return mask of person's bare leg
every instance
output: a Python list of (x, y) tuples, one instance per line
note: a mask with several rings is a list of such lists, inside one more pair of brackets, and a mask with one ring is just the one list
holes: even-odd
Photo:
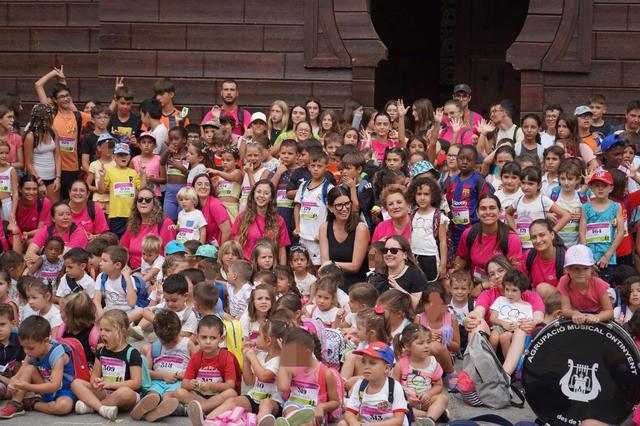
[(525, 346), (525, 341), (527, 334), (520, 329), (516, 329), (513, 335), (509, 349), (505, 355), (505, 359), (503, 365), (503, 369), (508, 375), (512, 375), (515, 371), (520, 360), (521, 356), (524, 352)]

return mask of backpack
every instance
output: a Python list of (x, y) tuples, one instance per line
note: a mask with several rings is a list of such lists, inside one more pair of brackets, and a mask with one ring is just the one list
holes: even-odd
[[(480, 232), (481, 223), (477, 223), (472, 225), (466, 237), (465, 242), (468, 251), (471, 252), (472, 247), (478, 236)], [(503, 226), (503, 230), (502, 235), (500, 242), (500, 250), (504, 256), (508, 255), (509, 243), (508, 245), (509, 229), (502, 222), (498, 222), (498, 226)]]
[(215, 315), (222, 320), (225, 327), (225, 339), (226, 349), (233, 354), (241, 369), (243, 366), (243, 356), (242, 351), (243, 333), (239, 320), (228, 320), (224, 319), (219, 315)]
[[(232, 354), (232, 355), (236, 377), (235, 384), (235, 391), (241, 396), (242, 370), (236, 356)], [(224, 376), (224, 372), (226, 365), (226, 361), (227, 357), (222, 355), (228, 352), (231, 352), (226, 349), (220, 347), (218, 356), (220, 361), (225, 360), (219, 364), (220, 368), (220, 372), (223, 377), (223, 382), (225, 381)], [(202, 363), (203, 353), (201, 350), (197, 352), (191, 357), (193, 361), (196, 365), (200, 365)]]
[[(87, 205), (87, 212), (93, 222), (94, 222), (96, 213), (95, 212), (95, 205), (93, 201), (89, 199), (86, 205)], [(68, 205), (70, 200), (66, 199), (62, 202)], [(40, 206), (41, 210), (42, 206)]]
[[(327, 195), (329, 186), (331, 183), (326, 177), (322, 184), (322, 202), (326, 207), (327, 203)], [(305, 191), (311, 182), (311, 179), (305, 181), (302, 185), (300, 197), (301, 201), (303, 199)]]
[[(552, 201), (556, 202), (558, 200), (560, 193), (561, 189), (560, 186), (557, 186), (553, 188), (551, 193), (549, 197)], [(583, 204), (587, 203), (589, 200), (588, 194), (584, 192), (576, 191), (580, 201)]]
[[(55, 229), (55, 225), (49, 225), (47, 228), (47, 238), (51, 238)], [(72, 223), (70, 227), (69, 234), (70, 237), (77, 229), (77, 225), (74, 223)]]
[[(524, 406), (524, 398), (519, 390), (510, 384), (510, 378), (504, 371), (501, 364), (492, 348), (488, 340), (482, 332), (476, 332), (471, 338), (464, 354), (463, 361), (463, 371), (467, 373), (474, 383), (477, 391), (478, 396), (483, 405), (492, 408), (498, 409), (510, 406), (521, 408)], [(514, 394), (520, 399), (520, 402), (514, 402), (511, 395)]]
[[(392, 377), (388, 377), (388, 400), (389, 405), (393, 405), (394, 397), (395, 385), (396, 381)], [(413, 410), (411, 406), (408, 402), (406, 395), (403, 387), (403, 392), (407, 401), (407, 411), (406, 415), (408, 424), (414, 424), (414, 415)], [(364, 393), (369, 382), (365, 379), (362, 379), (360, 385), (358, 392), (359, 400), (361, 404), (364, 397)]]
[[(99, 342), (100, 336), (100, 331), (98, 326), (94, 323), (88, 337), (89, 344), (93, 353), (95, 354), (97, 350), (97, 346)], [(72, 337), (65, 338), (63, 336), (66, 329), (64, 321), (58, 328), (56, 336), (56, 340), (60, 342), (61, 341), (66, 339), (70, 339), (79, 340)], [(81, 344), (82, 351), (84, 355), (84, 348)]]
[(346, 348), (345, 342), (341, 332), (335, 329), (325, 327), (322, 321), (314, 319), (305, 319), (302, 324), (307, 330), (318, 338), (322, 349), (322, 361), (328, 366), (339, 370), (341, 365), (341, 357)]
[[(137, 299), (136, 306), (144, 308), (149, 305), (149, 296), (147, 286), (145, 282), (137, 275), (131, 275), (136, 292)], [(103, 298), (104, 296), (105, 288), (108, 275), (102, 272), (101, 277), (101, 285), (100, 290), (103, 294)], [(126, 294), (126, 282), (125, 278), (121, 274), (121, 285)]]
[[(556, 252), (555, 267), (556, 277), (559, 281), (563, 275), (565, 256), (565, 251), (560, 247), (556, 247)], [(534, 248), (528, 252), (526, 259), (526, 268), (530, 275), (532, 266), (536, 256), (537, 252)]]
[(513, 424), (508, 420), (500, 416), (493, 414), (485, 414), (483, 415), (477, 416), (467, 420), (466, 419), (454, 420), (449, 422), (444, 426), (479, 426), (479, 422), (488, 423), (497, 425), (502, 426), (537, 426), (539, 423), (528, 421), (520, 421), (514, 424)]
[[(75, 379), (80, 379), (89, 382), (90, 380), (91, 372), (88, 365), (84, 349), (78, 339), (70, 337), (65, 338), (58, 338), (51, 343), (55, 346), (59, 344), (63, 346), (65, 354), (67, 354), (73, 363), (74, 369), (74, 377), (67, 377), (65, 378), (71, 382)], [(52, 368), (54, 364), (50, 358), (49, 362)]]
[(319, 395), (319, 404), (327, 401), (328, 399), (326, 373), (328, 371), (332, 374), (336, 383), (338, 397), (340, 402), (339, 407), (327, 414), (329, 421), (336, 422), (343, 418), (343, 405), (340, 396), (345, 395), (344, 388), (344, 380), (339, 372), (335, 369), (327, 366), (323, 363), (320, 363), (319, 370), (319, 394), (323, 396), (321, 399)]
[[(142, 361), (141, 368), (141, 382), (140, 393), (144, 393), (150, 389), (152, 384), (152, 380), (150, 375), (146, 357), (140, 353)], [(130, 345), (127, 351), (126, 358), (127, 364), (130, 364), (130, 360), (131, 354), (134, 348)]]

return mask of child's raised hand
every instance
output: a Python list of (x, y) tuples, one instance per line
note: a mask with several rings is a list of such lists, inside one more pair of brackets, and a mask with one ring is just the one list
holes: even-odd
[(210, 111), (214, 119), (219, 119), (219, 118), (221, 114), (221, 109), (219, 105), (213, 105), (213, 106)]
[(115, 86), (114, 91), (117, 91), (119, 88), (124, 87), (124, 77), (116, 77), (115, 80)]

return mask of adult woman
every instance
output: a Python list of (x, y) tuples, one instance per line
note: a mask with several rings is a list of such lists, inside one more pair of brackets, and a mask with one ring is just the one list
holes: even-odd
[(276, 100), (271, 104), (270, 113), (267, 123), (267, 134), (272, 145), (273, 145), (280, 134), (288, 128), (289, 120), (289, 109), (287, 103), (282, 100)]
[(60, 188), (61, 164), (59, 138), (52, 129), (53, 111), (48, 105), (42, 104), (36, 104), (32, 111), (29, 131), (25, 134), (24, 143), (24, 152), (25, 168), (26, 172), (36, 177), (41, 193), (46, 192), (48, 198), (54, 203), (60, 200)]
[(426, 98), (420, 98), (413, 102), (412, 115), (414, 122), (414, 135), (426, 137), (426, 133), (432, 125), (434, 121), (434, 110), (432, 102)]
[(306, 102), (305, 106), (308, 112), (309, 116), (309, 121), (311, 125), (314, 136), (318, 136), (320, 129), (320, 121), (319, 117), (322, 112), (322, 108), (319, 102), (315, 99), (311, 98)]
[[(281, 142), (286, 139), (292, 138), (295, 133), (295, 126), (299, 123), (304, 121), (308, 121), (309, 117), (308, 111), (305, 106), (299, 105), (295, 105), (291, 108), (290, 119), (287, 128), (282, 130), (282, 131), (275, 141), (272, 148), (272, 155), (277, 155), (279, 148)], [(311, 131), (309, 136), (310, 138)], [(311, 127), (309, 124), (309, 128)]]
[(20, 195), (16, 215), (17, 225), (22, 235), (24, 242), (28, 244), (29, 240), (34, 236), (39, 229), (44, 227), (48, 220), (52, 204), (48, 198), (39, 195), (37, 179), (32, 175), (26, 174), (20, 179), (19, 188)]
[(169, 228), (174, 224), (172, 220), (164, 215), (159, 198), (155, 196), (154, 188), (150, 186), (145, 186), (139, 190), (136, 199), (136, 203), (128, 220), (127, 227), (120, 241), (122, 246), (127, 247), (129, 251), (129, 264), (133, 270), (141, 267), (142, 246), (142, 242), (145, 236), (151, 234), (160, 236), (162, 240), (162, 251), (167, 243), (175, 238), (175, 232)]
[(319, 135), (322, 139), (326, 134), (333, 132), (339, 132), (338, 121), (338, 117), (334, 110), (329, 109), (322, 112), (320, 116), (320, 128)]
[(344, 271), (343, 290), (347, 293), (350, 286), (358, 282), (365, 281), (368, 265), (365, 261), (370, 236), (367, 225), (359, 219), (358, 213), (353, 211), (350, 199), (350, 191), (341, 186), (336, 186), (327, 193), (328, 221), (322, 224), (319, 231), (320, 241), (320, 255), (322, 264), (333, 262)]
[(61, 237), (65, 245), (64, 250), (65, 252), (71, 248), (79, 247), (86, 248), (88, 241), (85, 230), (72, 222), (72, 211), (68, 204), (64, 202), (57, 202), (51, 208), (51, 225), (39, 229), (29, 244), (25, 257), (26, 263), (33, 263), (37, 258), (47, 239), (51, 236), (57, 236)]
[(19, 134), (13, 131), (15, 119), (14, 111), (5, 105), (0, 105), (0, 141), (5, 141), (10, 145), (9, 164), (17, 170), (22, 170), (24, 166), (22, 139)]
[(467, 128), (464, 119), (464, 108), (460, 101), (454, 99), (450, 99), (444, 105), (444, 113), (442, 122), (445, 126), (440, 131), (438, 138), (445, 140), (452, 144), (457, 144), (468, 145), (473, 143), (473, 133), (472, 129)]
[(69, 201), (68, 203), (72, 213), (72, 221), (77, 225), (81, 227), (86, 231), (89, 242), (97, 235), (109, 231), (109, 226), (104, 213), (99, 204), (89, 199), (90, 193), (87, 183), (83, 180), (77, 180), (71, 184), (69, 192)]
[(528, 253), (525, 263), (526, 268), (530, 275), (532, 286), (544, 300), (555, 291), (560, 277), (564, 272), (564, 255), (565, 249), (563, 241), (554, 230), (552, 224), (546, 219), (537, 219), (531, 223), (530, 228), (531, 241), (533, 245), (533, 249)]
[(277, 212), (275, 190), (271, 181), (263, 178), (257, 182), (251, 190), (248, 197), (246, 210), (237, 217), (232, 227), (232, 237), (242, 245), (245, 259), (249, 260), (253, 249), (257, 241), (263, 237), (267, 237), (277, 242), (279, 263), (286, 264), (286, 246), (291, 245), (284, 219)]
[(381, 196), (382, 205), (386, 208), (390, 218), (379, 223), (375, 228), (372, 239), (372, 243), (382, 240), (395, 235), (400, 235), (407, 239), (410, 239), (411, 229), (411, 219), (409, 214), (410, 208), (410, 203), (407, 197), (406, 188), (398, 184), (390, 184), (382, 191)]
[(294, 127), (295, 139), (299, 144), (305, 140), (310, 139), (314, 137), (313, 135), (312, 128), (308, 121), (304, 121), (297, 123)]
[(413, 307), (416, 308), (420, 300), (422, 292), (427, 284), (427, 280), (412, 253), (409, 241), (401, 236), (396, 235), (388, 238), (385, 242), (383, 250), (383, 259), (385, 264), (389, 287), (394, 288), (410, 295), (412, 300)]
[[(457, 250), (454, 269), (466, 269), (471, 270), (475, 282), (479, 283), (483, 286), (487, 278), (485, 267), (487, 261), (496, 255), (503, 255), (516, 262), (520, 262), (522, 255), (522, 246), (519, 238), (506, 224), (499, 220), (501, 205), (499, 200), (494, 194), (485, 194), (480, 196), (476, 210), (479, 222), (465, 230), (462, 234)], [(484, 287), (479, 288), (474, 291), (478, 292)]]
[(579, 134), (578, 122), (575, 116), (568, 114), (562, 114), (556, 123), (556, 141), (564, 144), (565, 152), (570, 156), (581, 157), (587, 165), (587, 171), (590, 172), (599, 166), (598, 161), (591, 147), (583, 141)]
[(198, 204), (197, 208), (201, 210), (207, 222), (206, 231), (206, 241), (211, 242), (216, 241), (219, 248), (229, 238), (231, 230), (231, 225), (228, 213), (224, 205), (218, 198), (211, 194), (211, 181), (208, 174), (200, 174), (194, 178), (193, 186), (198, 196)]

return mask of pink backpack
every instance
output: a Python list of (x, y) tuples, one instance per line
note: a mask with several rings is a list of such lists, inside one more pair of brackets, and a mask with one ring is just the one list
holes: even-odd
[[(100, 336), (100, 331), (98, 325), (94, 324), (89, 334), (88, 338), (90, 347), (94, 354), (96, 354), (97, 346), (99, 342)], [(58, 328), (56, 336), (56, 340), (61, 341), (63, 337), (66, 327), (64, 321)]]
[(340, 373), (333, 368), (327, 366), (323, 363), (320, 363), (318, 374), (319, 375), (318, 380), (320, 388), (318, 398), (320, 403), (327, 402), (328, 398), (326, 375), (328, 370), (333, 376), (336, 383), (339, 405), (337, 408), (328, 414), (328, 420), (332, 422), (337, 422), (343, 418), (343, 414), (342, 401), (344, 397), (344, 381)]

